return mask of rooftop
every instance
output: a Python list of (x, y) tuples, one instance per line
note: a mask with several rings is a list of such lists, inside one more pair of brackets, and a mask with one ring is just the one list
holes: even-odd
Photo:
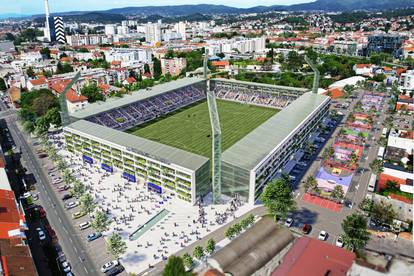
[(68, 129), (80, 132), (84, 135), (88, 135), (94, 137), (122, 146), (132, 151), (154, 159), (169, 163), (171, 163), (193, 170), (197, 170), (210, 160), (202, 156), (169, 146), (123, 132), (119, 131), (84, 120), (79, 120), (66, 127)]
[(150, 90), (143, 89), (133, 92), (131, 95), (127, 95), (122, 98), (113, 98), (109, 99), (104, 102), (98, 102), (88, 105), (86, 108), (70, 114), (71, 117), (78, 119), (83, 119), (106, 111), (125, 106), (138, 101), (155, 96), (163, 94), (169, 91), (174, 90), (200, 82), (204, 81), (203, 79), (194, 77), (192, 78), (185, 78), (157, 85), (148, 89)]
[(0, 239), (6, 239), (10, 238), (9, 232), (16, 229), (20, 229), (20, 215), (16, 204), (14, 195), (13, 191), (0, 189)]
[(309, 91), (309, 89), (305, 88), (301, 88), (285, 86), (276, 85), (261, 83), (251, 82), (243, 81), (232, 79), (217, 78), (212, 80), (216, 81), (232, 83), (236, 83), (243, 84), (250, 86), (266, 87), (270, 88), (277, 89), (277, 88), (282, 89), (294, 91), (300, 91), (304, 93)]
[(345, 275), (352, 265), (355, 258), (355, 254), (346, 250), (327, 243), (326, 242), (307, 237), (300, 237), (284, 257), (282, 263), (273, 271), (272, 276), (306, 276), (327, 275), (334, 276)]
[(302, 95), (288, 106), (262, 124), (223, 153), (222, 160), (235, 166), (249, 170), (254, 169), (270, 152), (284, 141), (295, 129), (303, 121), (322, 104), (330, 98), (326, 96), (314, 94), (309, 92)]

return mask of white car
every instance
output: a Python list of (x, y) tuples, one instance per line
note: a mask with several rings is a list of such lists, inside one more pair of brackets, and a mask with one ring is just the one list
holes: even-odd
[(339, 236), (336, 241), (336, 246), (341, 248), (345, 245), (344, 244), (343, 240), (341, 236)]
[(110, 270), (110, 269), (119, 265), (119, 262), (116, 260), (112, 260), (114, 261), (111, 261), (102, 265), (101, 270), (101, 272), (105, 273), (106, 272)]
[(89, 228), (91, 225), (89, 221), (87, 221), (79, 224), (79, 228), (82, 230)]
[(291, 227), (294, 221), (292, 218), (287, 218), (285, 222), (285, 226), (287, 227)]
[(78, 202), (72, 202), (74, 201), (70, 202), (66, 205), (66, 209), (68, 209), (68, 210), (76, 207), (77, 205), (78, 207)]
[(37, 233), (38, 231), (39, 240), (43, 241), (44, 240), (46, 239), (46, 236), (44, 231), (40, 228), (36, 228)]
[(320, 231), (318, 238), (320, 240), (325, 241), (327, 239), (328, 235), (329, 234), (325, 231)]
[(61, 263), (62, 268), (65, 273), (67, 273), (71, 271), (71, 267), (69, 263), (66, 261), (65, 261)]

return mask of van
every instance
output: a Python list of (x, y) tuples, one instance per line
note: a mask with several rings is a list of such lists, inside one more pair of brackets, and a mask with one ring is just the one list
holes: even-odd
[(376, 187), (376, 182), (377, 178), (375, 174), (371, 174), (371, 177), (369, 181), (367, 190), (370, 192), (374, 192)]
[(89, 228), (91, 225), (89, 221), (85, 221), (87, 222), (84, 222), (80, 224), (79, 223), (79, 228), (82, 230)]

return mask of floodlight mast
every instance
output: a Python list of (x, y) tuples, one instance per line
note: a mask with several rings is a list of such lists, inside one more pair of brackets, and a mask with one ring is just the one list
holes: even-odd
[(305, 61), (307, 62), (314, 72), (314, 77), (313, 84), (312, 93), (316, 94), (318, 93), (320, 78), (320, 73), (315, 64), (306, 56), (305, 57)]
[(62, 127), (64, 127), (70, 124), (69, 114), (67, 104), (66, 95), (67, 93), (78, 80), (80, 78), (81, 74), (79, 71), (66, 87), (63, 92), (59, 95), (59, 101), (61, 110), (60, 115), (61, 115), (61, 119)]
[(206, 93), (211, 125), (212, 133), (212, 183), (213, 203), (217, 204), (221, 203), (221, 139), (221, 130), (218, 111), (217, 107), (216, 98), (214, 94), (210, 89), (210, 81), (211, 75), (208, 74), (208, 51), (206, 50), (203, 64), (204, 70), (203, 74), (206, 81)]

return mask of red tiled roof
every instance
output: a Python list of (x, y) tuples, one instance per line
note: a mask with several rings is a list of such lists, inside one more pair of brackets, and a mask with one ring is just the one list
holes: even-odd
[(47, 83), (47, 79), (43, 77), (38, 79), (32, 80), (30, 80), (31, 84), (34, 86), (45, 84)]
[(404, 179), (396, 177), (383, 173), (381, 173), (378, 179), (377, 186), (377, 191), (381, 191), (381, 190), (386, 188), (388, 186), (385, 184), (389, 181), (392, 181), (397, 183), (397, 187), (402, 184), (406, 184), (406, 179)]
[(121, 61), (120, 61), (115, 60), (110, 63), (113, 65), (121, 65)]
[(85, 101), (87, 100), (87, 97), (86, 97), (82, 95), (78, 95), (72, 88), (66, 95), (66, 99), (71, 102), (73, 103)]
[(332, 99), (334, 99), (339, 98), (344, 96), (344, 94), (341, 88), (332, 88), (334, 89), (330, 89), (329, 92), (328, 92)]
[(228, 60), (224, 60), (222, 61), (213, 61), (212, 64), (214, 66), (221, 66), (219, 67), (223, 66), (221, 67), (229, 66), (229, 62)]
[(13, 191), (6, 190), (0, 189), (0, 239), (9, 239), (9, 235), (8, 232), (12, 230), (20, 229), (20, 218), (18, 210), (16, 205), (14, 193)]
[(307, 237), (300, 237), (284, 257), (281, 264), (273, 271), (272, 276), (318, 276), (325, 275), (334, 276), (345, 275), (351, 266), (356, 257), (354, 253), (319, 240), (314, 239)]
[[(62, 80), (54, 82), (51, 86), (51, 89), (57, 93), (59, 94), (63, 93), (63, 92), (66, 87), (70, 82), (70, 80)], [(87, 98), (86, 97), (81, 95), (79, 96), (76, 92), (75, 90), (71, 89), (67, 92), (66, 97), (66, 99), (71, 102), (73, 103), (87, 100)]]
[(362, 69), (363, 68), (367, 68), (372, 66), (372, 64), (356, 64), (356, 68)]
[(136, 81), (136, 79), (132, 77), (129, 77), (125, 80), (130, 84), (137, 82)]

